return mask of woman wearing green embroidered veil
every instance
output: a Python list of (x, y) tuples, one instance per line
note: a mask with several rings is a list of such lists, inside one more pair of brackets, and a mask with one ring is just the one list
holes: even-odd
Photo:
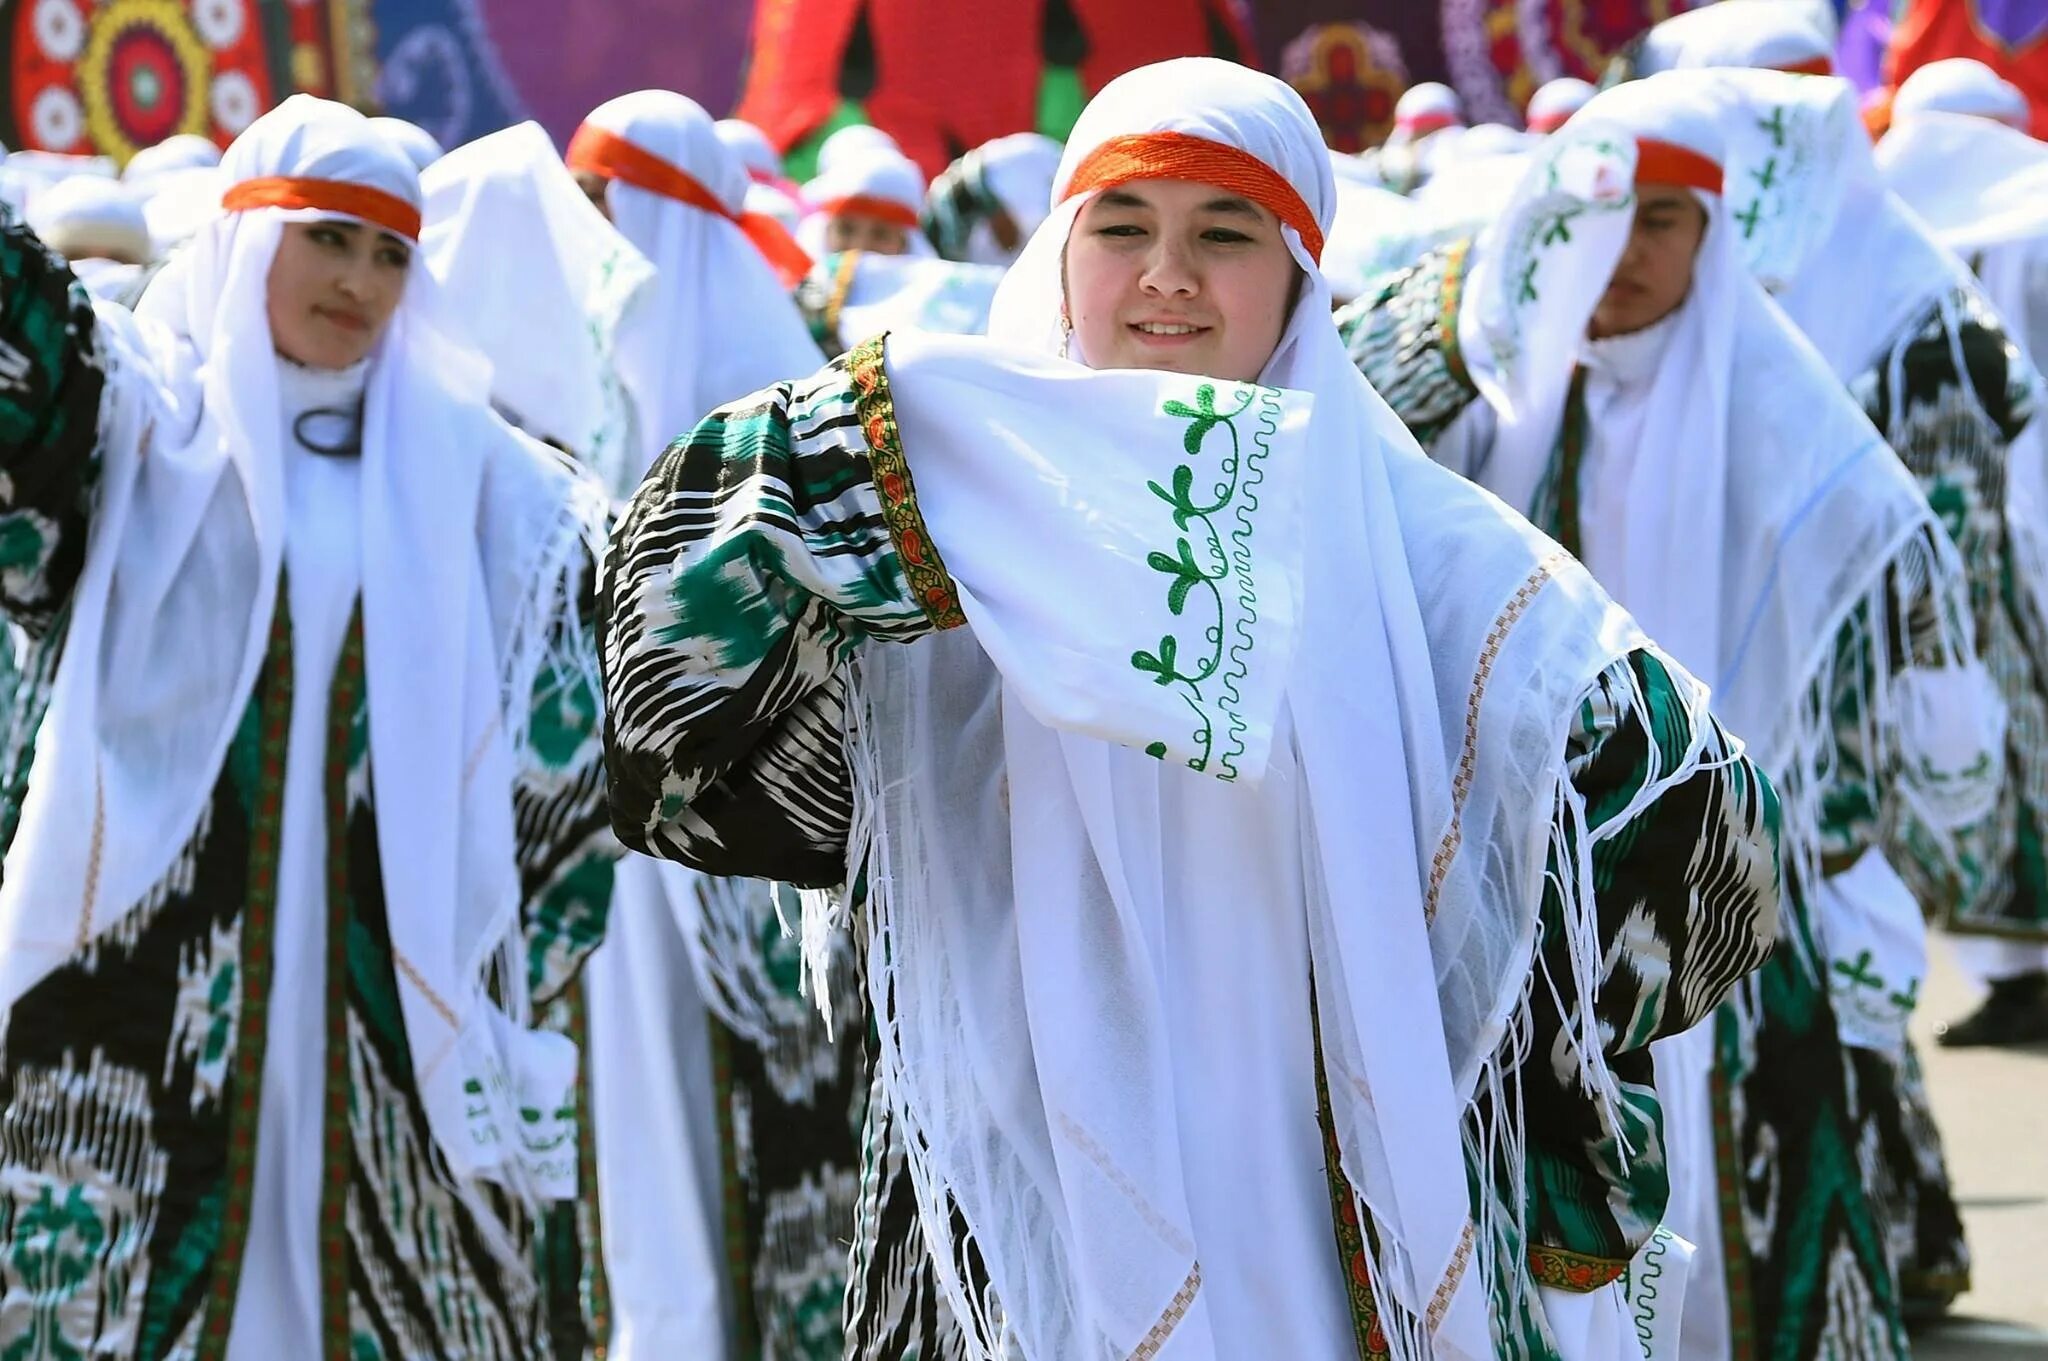
[(1705, 710), (1701, 688), (1649, 646), (1572, 561), (1482, 493), (1425, 460), (1342, 354), (1318, 260), (1336, 197), (1316, 124), (1287, 86), (1229, 63), (1190, 59), (1135, 71), (1104, 89), (1074, 131), (1055, 200), (996, 300), (992, 341), (898, 335), (861, 344), (842, 363), (728, 406), (670, 446), (614, 535), (601, 605), (615, 827), (631, 843), (723, 875), (773, 870), (809, 887), (801, 933), (813, 959), (848, 926), (862, 943), (878, 1068), (848, 1321), (856, 1356), (1641, 1356), (1620, 1281), (1663, 1210), (1657, 1105), (1644, 1045), (1701, 1017), (1769, 947), (1778, 892), (1774, 796)]
[(1827, 989), (1855, 899), (1912, 903), (1881, 853), (1886, 825), (1909, 808), (1935, 829), (1967, 824), (1993, 802), (2004, 711), (1973, 649), (1964, 565), (1925, 500), (1873, 427), (1749, 276), (1739, 242), (1750, 177), (1736, 173), (1728, 130), (1745, 121), (1724, 90), (1689, 74), (1657, 76), (1598, 95), (1537, 153), (1508, 210), (1476, 238), (1439, 248), (1337, 317), (1355, 360), (1435, 454), (1555, 531), (1675, 655), (1712, 679), (1717, 711), (1736, 726), (1784, 799), (1788, 874), (1785, 944), (1712, 1023), (1657, 1047), (1673, 1188), (1667, 1224), (1701, 1248), (1684, 1317), (1687, 1356), (1902, 1354), (1906, 1343), (1879, 1214), (1858, 1155), (1858, 1089)]

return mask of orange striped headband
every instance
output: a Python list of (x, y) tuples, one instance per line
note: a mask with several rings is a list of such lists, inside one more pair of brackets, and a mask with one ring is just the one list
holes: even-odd
[(1799, 62), (1784, 65), (1772, 68), (1785, 73), (1820, 76), (1834, 75), (1835, 67), (1831, 58), (1825, 55), (1821, 55)]
[(761, 213), (733, 213), (705, 185), (682, 169), (613, 131), (585, 122), (573, 137), (565, 159), (570, 169), (597, 174), (609, 180), (616, 180), (731, 221), (749, 238), (786, 284), (792, 286), (809, 272), (812, 261), (781, 224)]
[(1283, 223), (1294, 228), (1311, 258), (1320, 264), (1325, 238), (1316, 218), (1293, 185), (1269, 165), (1242, 149), (1182, 132), (1162, 131), (1114, 138), (1099, 145), (1081, 162), (1065, 189), (1063, 200), (1085, 192), (1108, 190), (1136, 180), (1171, 179), (1212, 185), (1242, 196), (1270, 210)]
[(423, 223), (420, 209), (398, 197), (370, 187), (350, 182), (276, 175), (246, 180), (231, 186), (222, 197), (222, 207), (228, 211), (239, 212), (268, 207), (332, 212), (368, 222), (417, 243)]
[(1417, 136), (1433, 133), (1458, 124), (1458, 115), (1441, 111), (1429, 111), (1416, 114), (1397, 123), (1401, 129)]
[(854, 194), (821, 202), (812, 206), (830, 216), (853, 214), (871, 217), (907, 229), (915, 229), (920, 225), (918, 212), (910, 207), (897, 201), (867, 194)]
[(1722, 167), (1710, 158), (1677, 144), (1650, 138), (1639, 138), (1636, 143), (1638, 150), (1636, 182), (1680, 185), (1718, 195), (1723, 192), (1724, 177)]

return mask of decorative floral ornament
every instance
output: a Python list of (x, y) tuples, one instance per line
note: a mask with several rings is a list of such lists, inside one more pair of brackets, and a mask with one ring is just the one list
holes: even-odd
[(244, 0), (195, 0), (192, 9), (193, 22), (207, 45), (216, 51), (223, 51), (232, 47), (240, 40), (246, 26), (246, 12)]
[(47, 150), (65, 152), (72, 150), (84, 133), (85, 116), (78, 100), (69, 90), (59, 86), (50, 86), (40, 92), (35, 99), (31, 111), (31, 121), (36, 145)]
[(247, 75), (237, 70), (219, 74), (213, 81), (210, 100), (213, 117), (229, 135), (239, 134), (262, 112), (259, 99), (253, 84)]
[(74, 0), (37, 0), (33, 14), (33, 29), (38, 47), (42, 54), (55, 61), (67, 63), (75, 61), (84, 47), (87, 31), (86, 23)]

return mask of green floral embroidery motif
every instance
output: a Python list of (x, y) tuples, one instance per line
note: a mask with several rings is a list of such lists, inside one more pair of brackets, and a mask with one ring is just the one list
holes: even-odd
[(46, 1357), (56, 1361), (84, 1361), (85, 1353), (63, 1334), (60, 1314), (85, 1286), (107, 1237), (106, 1227), (86, 1200), (83, 1187), (70, 1186), (60, 1204), (51, 1187), (43, 1187), (36, 1203), (24, 1210), (15, 1224), (7, 1250), (34, 1303), (29, 1330), (0, 1353), (0, 1360), (17, 1361)]
[[(1233, 390), (1234, 404), (1219, 409), (1217, 384), (1201, 383), (1188, 402), (1173, 397), (1161, 403), (1161, 413), (1187, 423), (1181, 444), (1189, 460), (1200, 460), (1217, 430), (1227, 433), (1230, 447), (1215, 465), (1212, 483), (1198, 495), (1195, 463), (1175, 463), (1166, 485), (1149, 481), (1148, 488), (1169, 507), (1177, 536), (1171, 551), (1153, 550), (1147, 564), (1168, 578), (1165, 603), (1174, 619), (1187, 617), (1191, 597), (1213, 608), (1214, 623), (1203, 627), (1196, 643), (1177, 629), (1163, 633), (1155, 649), (1134, 651), (1130, 664), (1163, 687), (1177, 688), (1195, 718), (1188, 768), (1207, 772), (1213, 763), (1220, 779), (1237, 778), (1236, 760), (1245, 749), (1240, 693), (1254, 645), (1251, 627), (1259, 618), (1257, 594), (1251, 571), (1253, 520), (1259, 506), (1257, 490), (1280, 414), (1279, 395), (1269, 390), (1240, 385)], [(1219, 752), (1215, 718), (1220, 711), (1228, 730), (1225, 748)], [(1146, 753), (1162, 760), (1169, 755), (1168, 742), (1150, 743)], [(1195, 618), (1207, 621), (1211, 609), (1198, 607)]]

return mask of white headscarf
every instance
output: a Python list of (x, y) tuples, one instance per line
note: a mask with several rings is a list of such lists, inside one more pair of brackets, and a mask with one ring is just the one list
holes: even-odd
[(1529, 101), (1526, 112), (1526, 127), (1533, 133), (1546, 134), (1555, 132), (1593, 96), (1595, 88), (1590, 82), (1574, 77), (1558, 77), (1539, 87)]
[(1674, 79), (1721, 86), (1733, 114), (1727, 127), (1731, 214), (1741, 214), (1743, 256), (1789, 317), (1844, 382), (1858, 376), (1896, 344), (1902, 332), (1942, 296), (1969, 279), (1963, 263), (1939, 245), (1880, 180), (1853, 86), (1840, 79), (1803, 77), (1761, 70), (1679, 73)]
[[(971, 154), (979, 159), (983, 181), (1018, 228), (1021, 241), (1035, 232), (1050, 210), (1050, 190), (1063, 151), (1059, 141), (1032, 131), (993, 139)], [(1015, 254), (999, 246), (988, 223), (977, 223), (968, 241), (966, 259), (977, 264), (1008, 266)]]
[(1389, 145), (1398, 145), (1418, 140), (1448, 128), (1463, 127), (1465, 114), (1462, 100), (1453, 88), (1438, 82), (1424, 82), (1406, 89), (1397, 101), (1394, 114), (1394, 129), (1389, 139)]
[(209, 138), (195, 134), (177, 134), (155, 145), (139, 150), (122, 170), (122, 179), (131, 185), (145, 186), (166, 172), (217, 166), (221, 159), (221, 149)]
[(154, 257), (141, 196), (123, 182), (96, 176), (79, 176), (58, 183), (37, 195), (26, 214), (27, 223), (49, 247), (71, 259), (98, 257), (143, 265)]
[(815, 259), (827, 253), (827, 226), (831, 218), (843, 212), (856, 212), (883, 218), (905, 228), (908, 255), (930, 257), (937, 253), (918, 225), (928, 184), (922, 171), (908, 157), (892, 149), (875, 147), (845, 151), (803, 187), (803, 197), (809, 213), (799, 228), (798, 241)]
[[(297, 95), (250, 126), (223, 159), (232, 205), (167, 266), (141, 304), (139, 335), (115, 308), (99, 312), (110, 371), (102, 425), (102, 473), (93, 535), (0, 895), (0, 1005), (7, 1005), (130, 912), (168, 874), (195, 833), (264, 660), (277, 608), (285, 528), (277, 366), (266, 309), (268, 271), (286, 222), (370, 216), (378, 230), (415, 230), (419, 192), (412, 166), (347, 107)], [(510, 793), (539, 669), (565, 616), (602, 504), (562, 460), (514, 434), (487, 410), (487, 367), (439, 327), (432, 275), (417, 268), (372, 360), (362, 427), (362, 595), (370, 758), (376, 772), (376, 831), (403, 1024), (429, 1126), (453, 1170), (561, 1195), (574, 1173), (530, 1146), (520, 1108), (568, 1095), (574, 1047), (521, 1029), (485, 995), (489, 959), (517, 938), (520, 889)], [(351, 203), (351, 208), (256, 205), (309, 199)], [(525, 970), (507, 977), (515, 1014)]]
[(895, 138), (881, 128), (868, 124), (852, 124), (830, 134), (819, 147), (815, 168), (818, 175), (828, 174), (843, 164), (880, 152), (902, 154), (901, 146)]
[(1637, 75), (1689, 68), (1751, 67), (1815, 75), (1832, 74), (1835, 43), (1832, 16), (1825, 5), (1806, 0), (1718, 0), (1661, 21), (1644, 36), (1636, 53)]
[(1977, 272), (2001, 317), (2024, 332), (2030, 354), (2040, 363), (2048, 359), (2048, 298), (2041, 297), (2038, 279), (2048, 256), (2048, 144), (1991, 119), (1959, 113), (1927, 111), (1895, 124), (1876, 150), (1876, 163), (1885, 185), (1921, 220), (1944, 247), (1975, 263)]
[(163, 257), (221, 214), (221, 197), (227, 186), (219, 166), (169, 170), (153, 177), (146, 185), (147, 195), (144, 211), (156, 257)]
[[(1189, 1202), (1232, 1182), (1233, 1167), (1204, 1164), (1184, 1128), (1213, 1114), (1176, 1108), (1167, 999), (1194, 996), (1201, 965), (1161, 954), (1169, 918), (1250, 912), (1254, 931), (1305, 931), (1338, 1151), (1379, 1246), (1372, 1276), (1390, 1346), (1400, 1358), (1493, 1356), (1485, 1290), (1496, 1272), (1522, 1279), (1510, 1208), (1492, 1202), (1473, 1222), (1463, 1141), (1494, 1167), (1519, 1117), (1500, 1100), (1501, 1046), (1527, 983), (1550, 829), (1575, 797), (1560, 776), (1565, 721), (1597, 673), (1639, 639), (1578, 568), (1495, 502), (1427, 460), (1345, 357), (1313, 250), (1336, 212), (1334, 177), (1313, 117), (1284, 83), (1223, 61), (1187, 58), (1137, 70), (1110, 83), (1080, 117), (1056, 180), (1056, 207), (998, 290), (992, 337), (1048, 356), (1080, 343), (1062, 334), (1061, 256), (1090, 189), (1075, 178), (1112, 139), (1179, 133), (1298, 197), (1282, 233), (1305, 278), (1299, 302), (1260, 381), (1273, 386), (1265, 463), (1244, 449), (1267, 519), (1242, 565), (1258, 584), (1256, 620), (1225, 611), (1246, 663), (1234, 758), (1208, 770), (1256, 785), (1275, 746), (1287, 743), (1290, 778), (1239, 791), (1212, 781), (1161, 686), (1131, 685), (1103, 642), (1045, 657), (1047, 603), (1111, 637), (1136, 634), (1117, 596), (1127, 554), (1098, 554), (1091, 579), (1049, 596), (1042, 567), (1086, 562), (1044, 535), (1088, 534), (1095, 510), (1169, 495), (1133, 463), (1120, 482), (1102, 473), (1133, 455), (1087, 400), (1068, 367), (1037, 359), (1006, 383), (986, 377), (988, 352), (964, 341), (890, 340), (895, 409), (926, 506), (950, 530), (946, 550), (978, 648), (869, 649), (861, 683), (875, 699), (854, 752), (871, 843), (870, 972), (881, 1020), (883, 1090), (901, 1117), (933, 1262), (957, 1316), (995, 1328), (954, 1272), (957, 1210), (1026, 1356), (1215, 1358)], [(1191, 884), (1165, 896), (1196, 849), (1301, 871), (1301, 898), (1219, 904)], [(1001, 673), (1000, 804), (980, 775), (986, 752), (959, 737), (989, 659)], [(1493, 1088), (1500, 1126), (1477, 1131), (1472, 1102)], [(1171, 383), (1167, 374), (1095, 374), (1090, 385)], [(1568, 886), (1575, 940), (1585, 934), (1591, 900)], [(1259, 390), (1213, 384), (1218, 411)], [(1273, 1062), (1248, 1036), (1232, 1067)], [(1588, 1090), (1610, 1090), (1593, 1045)]]
[(443, 157), (445, 151), (438, 139), (417, 124), (405, 119), (388, 116), (369, 118), (370, 125), (378, 134), (390, 139), (415, 167), (416, 171), (423, 172)]
[(734, 118), (719, 119), (714, 126), (718, 139), (740, 162), (751, 179), (758, 183), (780, 183), (784, 174), (781, 157), (765, 132), (753, 123)]
[(641, 469), (643, 445), (633, 430), (631, 406), (617, 376), (617, 341), (625, 316), (655, 284), (655, 268), (584, 196), (540, 125), (529, 122), (475, 140), (438, 161), (421, 178), (426, 210), (421, 252), (448, 297), (459, 298), (465, 331), (492, 365), (495, 400), (528, 432), (561, 445), (598, 472), (607, 486), (618, 487)]
[(1743, 121), (1723, 81), (1674, 72), (1603, 91), (1539, 152), (1508, 211), (1478, 239), (1458, 326), (1466, 361), (1500, 422), (1491, 457), (1474, 475), (1513, 505), (1532, 509), (1555, 452), (1567, 394), (1589, 321), (1627, 245), (1639, 172), (1678, 180), (1659, 144), (1680, 148), (1724, 177), (1727, 193), (1693, 188), (1708, 218), (1688, 298), (1675, 315), (1634, 464), (1613, 474), (1629, 479), (1622, 523), (1587, 527), (1622, 539), (1611, 587), (1647, 631), (1714, 687), (1716, 715), (1747, 739), (1765, 771), (1779, 779), (1821, 738), (1804, 730), (1803, 702), (1847, 615), (1880, 588), (1882, 571), (1930, 518), (1923, 498), (1853, 401), (1770, 303), (1748, 272), (1732, 198), (1744, 189), (1725, 134)]
[[(716, 135), (713, 120), (694, 102), (670, 91), (642, 91), (609, 101), (590, 113), (583, 127), (619, 139), (653, 162), (643, 180), (663, 182), (680, 193), (708, 196), (709, 207), (614, 176), (607, 192), (614, 225), (655, 266), (655, 282), (625, 320), (618, 337), (618, 367), (633, 400), (642, 448), (625, 465), (615, 491), (635, 486), (657, 453), (721, 403), (818, 366), (823, 360), (775, 271), (741, 224), (746, 208), (748, 175)], [(581, 132), (570, 151), (571, 165), (579, 164), (578, 145), (592, 145)]]
[(2026, 95), (1983, 63), (1967, 57), (1938, 59), (1916, 69), (1899, 86), (1892, 104), (1892, 127), (1896, 129), (1926, 114), (1967, 115), (1992, 120), (2025, 134), (2031, 126), (2031, 108)]

